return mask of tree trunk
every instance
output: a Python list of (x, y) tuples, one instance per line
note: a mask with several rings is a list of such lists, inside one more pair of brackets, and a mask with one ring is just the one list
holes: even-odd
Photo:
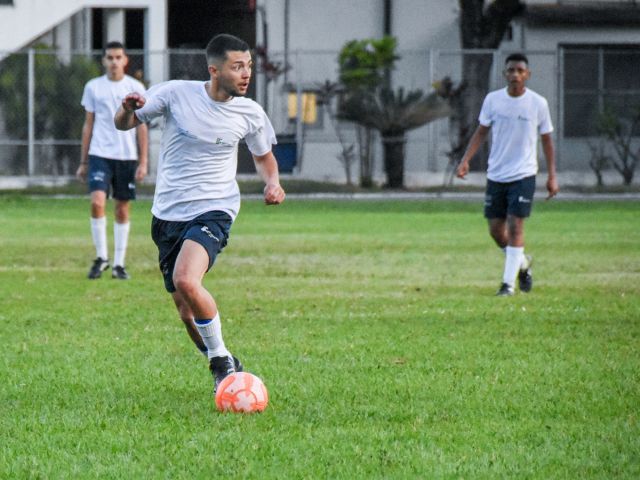
[(358, 125), (356, 127), (359, 148), (360, 168), (360, 185), (364, 188), (369, 188), (373, 186), (373, 157), (372, 153), (373, 141), (373, 132), (371, 128)]
[[(489, 90), (491, 69), (493, 60), (493, 54), (466, 54), (463, 58), (463, 76), (465, 84), (461, 99), (458, 105), (458, 116), (460, 120), (458, 136), (458, 147), (462, 150), (458, 152), (458, 158), (461, 158), (478, 124), (478, 117), (485, 97)], [(488, 146), (486, 142), (471, 161), (470, 166), (470, 171), (486, 171), (488, 155)]]
[(382, 140), (384, 151), (384, 165), (387, 178), (386, 188), (400, 189), (404, 188), (404, 161), (405, 155), (406, 133), (388, 135), (382, 134)]
[[(459, 0), (461, 45), (464, 50), (483, 49), (496, 49), (500, 44), (505, 32), (513, 18), (524, 9), (524, 3), (520, 0), (494, 0), (485, 5), (485, 0)], [(459, 118), (458, 139), (457, 144), (453, 146), (451, 154), (453, 158), (460, 160), (477, 125), (477, 120), (483, 100), (489, 90), (492, 59), (492, 54), (465, 54), (463, 58), (463, 66), (462, 81), (465, 87), (458, 111)], [(470, 170), (482, 170), (486, 168), (487, 150), (486, 144), (479, 152), (470, 164)]]

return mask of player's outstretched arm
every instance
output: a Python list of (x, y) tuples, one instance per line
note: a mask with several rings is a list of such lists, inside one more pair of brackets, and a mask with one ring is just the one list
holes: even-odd
[(462, 179), (464, 179), (469, 170), (469, 163), (485, 140), (488, 134), (490, 128), (479, 124), (470, 140), (466, 150), (456, 170), (456, 176)]
[(541, 135), (541, 141), (547, 164), (547, 168), (548, 176), (546, 185), (548, 193), (547, 200), (557, 195), (559, 188), (557, 180), (555, 162), (555, 150), (551, 134)]
[(145, 105), (146, 99), (141, 95), (135, 92), (129, 94), (123, 99), (120, 107), (116, 113), (114, 118), (114, 122), (117, 129), (122, 130), (127, 130), (136, 127), (142, 123), (138, 119), (133, 112)]
[(264, 194), (264, 200), (267, 205), (276, 205), (282, 203), (285, 198), (285, 193), (279, 182), (279, 174), (277, 162), (272, 152), (270, 150), (267, 154), (259, 156), (253, 155), (257, 171), (261, 176), (265, 183)]

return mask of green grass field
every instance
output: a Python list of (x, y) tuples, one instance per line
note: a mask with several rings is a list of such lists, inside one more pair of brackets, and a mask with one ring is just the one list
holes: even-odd
[(271, 403), (263, 414), (248, 416), (216, 413), (211, 393), (211, 379), (204, 359), (191, 344), (164, 289), (149, 234), (149, 201), (136, 202), (128, 256), (129, 282), (84, 278), (94, 254), (90, 238), (87, 199), (58, 200), (0, 196), (0, 336), (2, 343), (0, 378), (0, 478), (15, 479), (184, 479), (225, 478), (279, 479), (536, 478), (640, 478), (640, 202), (539, 202), (527, 226), (527, 252), (534, 254), (534, 292), (509, 298), (493, 297), (501, 279), (503, 257), (489, 239), (479, 203), (433, 201), (375, 202), (290, 201), (278, 208), (245, 201), (228, 246), (204, 282), (218, 300), (227, 346), (267, 383)]

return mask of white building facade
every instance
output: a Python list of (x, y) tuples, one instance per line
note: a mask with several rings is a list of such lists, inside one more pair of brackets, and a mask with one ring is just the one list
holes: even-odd
[[(207, 73), (200, 53), (203, 39), (224, 31), (244, 35), (252, 46), (266, 48), (267, 58), (273, 65), (290, 67), (270, 78), (258, 67), (252, 95), (266, 107), (278, 132), (295, 143), (295, 166), (291, 174), (303, 178), (344, 182), (347, 174), (339, 156), (341, 148), (328, 110), (314, 103), (314, 92), (326, 81), (336, 82), (338, 75), (337, 53), (350, 39), (379, 38), (388, 33), (396, 38), (400, 57), (392, 74), (392, 86), (430, 91), (434, 82), (446, 76), (460, 82), (461, 60), (458, 2), (449, 0), (255, 0), (57, 0), (54, 7), (45, 0), (0, 0), (0, 59), (42, 42), (56, 49), (57, 57), (93, 52), (109, 40), (136, 38), (145, 80), (152, 84), (178, 76), (186, 79)], [(525, 13), (515, 18), (495, 55), (490, 88), (502, 87), (501, 64), (508, 53), (520, 50), (529, 56), (533, 75), (529, 86), (548, 98), (555, 124), (559, 167), (587, 183), (594, 180), (588, 163), (597, 134), (593, 118), (611, 102), (621, 109), (640, 104), (640, 86), (633, 66), (640, 60), (640, 8), (635, 1), (528, 1)], [(410, 132), (406, 148), (405, 184), (411, 186), (442, 184), (446, 179), (452, 133), (446, 118)], [(30, 158), (29, 167), (16, 173), (1, 166), (8, 151), (27, 148), (31, 157), (38, 157), (37, 146), (51, 140), (37, 137), (30, 127), (28, 138), (11, 138), (0, 117), (0, 175), (52, 173), (38, 166), (38, 158)], [(354, 127), (343, 123), (338, 126), (346, 141), (356, 143)], [(185, 17), (194, 22), (185, 29), (202, 32), (197, 43), (175, 23), (185, 23)], [(375, 148), (377, 182), (384, 182), (379, 141)], [(53, 173), (64, 176), (75, 169), (71, 158), (66, 167)], [(217, 20), (215, 11), (225, 11), (222, 21)], [(130, 12), (139, 13), (132, 25)], [(79, 137), (64, 139), (79, 144)], [(256, 58), (260, 68), (265, 57)], [(197, 71), (192, 75), (187, 71), (187, 67)]]

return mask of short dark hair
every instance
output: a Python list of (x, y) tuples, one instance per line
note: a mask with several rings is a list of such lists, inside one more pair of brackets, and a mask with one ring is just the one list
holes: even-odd
[(103, 50), (103, 56), (106, 55), (106, 51), (110, 49), (120, 49), (125, 50), (125, 48), (122, 42), (116, 41), (109, 41), (105, 46)]
[(218, 34), (211, 39), (206, 48), (206, 56), (208, 64), (224, 61), (228, 51), (240, 51), (244, 52), (250, 50), (249, 45), (243, 40), (235, 36), (228, 34)]
[(505, 61), (505, 66), (509, 61), (523, 62), (529, 65), (529, 63), (528, 59), (524, 54), (520, 53), (514, 53), (507, 56), (507, 57)]

